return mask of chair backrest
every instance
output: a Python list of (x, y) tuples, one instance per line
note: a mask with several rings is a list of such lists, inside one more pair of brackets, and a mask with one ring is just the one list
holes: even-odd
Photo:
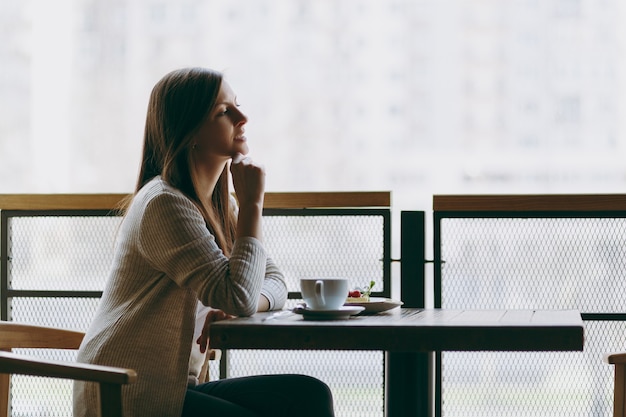
[[(12, 322), (0, 321), (0, 350), (10, 352), (15, 348), (46, 348), (69, 349), (77, 349), (82, 341), (84, 334), (81, 332), (25, 325)], [(9, 417), (10, 383), (10, 374), (6, 373), (0, 374), (0, 417)], [(0, 371), (4, 371), (3, 367)]]
[[(507, 413), (507, 407), (515, 407), (515, 414), (544, 415), (575, 413), (606, 416), (611, 407), (606, 382), (613, 377), (601, 360), (606, 352), (623, 350), (623, 335), (626, 328), (626, 316), (623, 309), (626, 292), (623, 281), (626, 271), (626, 195), (581, 195), (438, 195), (433, 197), (434, 241), (434, 306), (446, 308), (523, 308), (574, 309), (580, 310), (586, 327), (584, 352), (564, 353), (533, 353), (469, 354), (446, 352), (440, 355), (437, 368), (437, 407), (445, 407), (443, 414), (450, 414), (465, 402), (476, 401), (489, 388), (491, 401)], [(580, 402), (573, 404), (572, 398), (580, 398)]]
[(613, 417), (626, 417), (626, 352), (608, 354), (605, 358), (606, 362), (614, 365), (614, 390), (613, 397), (614, 401), (613, 410)]
[(133, 383), (137, 376), (133, 370), (45, 359), (38, 357), (30, 357), (12, 353), (12, 349), (77, 349), (85, 335), (81, 332), (70, 330), (10, 322), (0, 321), (0, 417), (9, 417), (11, 392), (11, 374), (29, 375), (42, 377), (71, 379), (96, 382), (100, 387), (100, 403), (99, 415), (105, 417), (122, 416), (121, 387), (126, 384)]

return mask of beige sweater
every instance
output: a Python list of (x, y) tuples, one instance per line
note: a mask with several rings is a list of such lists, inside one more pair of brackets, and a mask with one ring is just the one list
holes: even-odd
[[(99, 364), (132, 368), (138, 372), (138, 382), (123, 389), (124, 412), (126, 417), (175, 417), (181, 414), (188, 378), (190, 354), (192, 347), (197, 300), (235, 315), (246, 316), (255, 314), (260, 294), (266, 295), (273, 309), (282, 308), (286, 300), (287, 292), (282, 274), (267, 255), (260, 241), (249, 237), (236, 240), (230, 259), (224, 255), (208, 230), (200, 212), (190, 200), (159, 178), (155, 178), (139, 191), (127, 212), (118, 234), (112, 269), (96, 314), (79, 350), (78, 361)], [(77, 381), (74, 386), (74, 416), (95, 416), (96, 385)]]

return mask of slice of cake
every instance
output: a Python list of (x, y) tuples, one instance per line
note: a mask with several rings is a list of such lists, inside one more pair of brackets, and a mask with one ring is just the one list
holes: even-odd
[(369, 294), (363, 294), (358, 290), (354, 290), (350, 291), (346, 300), (347, 303), (356, 303), (369, 302), (370, 298)]
[(346, 298), (346, 303), (362, 303), (370, 301), (370, 297), (371, 291), (376, 282), (370, 281), (369, 286), (362, 288), (356, 288), (350, 291), (349, 291), (347, 299)]

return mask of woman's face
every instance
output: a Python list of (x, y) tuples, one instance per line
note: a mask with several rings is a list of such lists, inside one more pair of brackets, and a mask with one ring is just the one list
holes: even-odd
[(248, 118), (241, 112), (234, 93), (231, 88), (226, 82), (222, 81), (221, 87), (214, 107), (209, 113), (206, 119), (201, 125), (192, 142), (194, 146), (193, 151), (198, 162), (215, 163), (227, 161), (238, 153), (247, 154), (249, 150), (244, 132), (244, 126)]

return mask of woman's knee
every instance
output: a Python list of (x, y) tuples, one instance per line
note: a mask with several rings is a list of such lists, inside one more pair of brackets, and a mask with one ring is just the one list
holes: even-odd
[(297, 391), (296, 397), (301, 404), (301, 409), (311, 411), (311, 415), (324, 416), (332, 416), (334, 408), (332, 392), (329, 386), (321, 380), (310, 376), (302, 375), (293, 375), (294, 379), (291, 386)]
[(317, 393), (321, 397), (327, 397), (332, 398), (332, 393), (329, 386), (327, 384), (320, 380), (311, 376), (301, 375), (303, 379), (303, 384), (307, 385), (306, 392), (311, 393)]

